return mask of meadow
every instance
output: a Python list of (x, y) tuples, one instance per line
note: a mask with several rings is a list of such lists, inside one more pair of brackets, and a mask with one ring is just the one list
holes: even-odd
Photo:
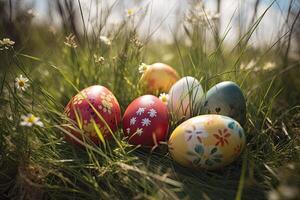
[[(265, 16), (271, 8), (279, 6), (277, 1), (270, 1), (263, 12), (254, 14), (247, 26), (239, 29), (238, 38), (229, 44), (225, 41), (235, 20), (231, 19), (224, 32), (220, 32), (220, 20), (222, 13), (218, 13), (222, 1), (216, 1), (217, 8), (215, 13), (208, 12), (200, 1), (191, 1), (183, 20), (178, 20), (175, 30), (170, 29), (172, 37), (169, 43), (151, 39), (161, 25), (156, 21), (154, 28), (141, 37), (139, 29), (147, 12), (151, 12), (151, 0), (144, 8), (123, 10), (124, 16), (118, 23), (112, 25), (108, 23), (109, 17), (120, 1), (116, 1), (109, 6), (103, 6), (100, 0), (97, 4), (97, 15), (93, 19), (82, 11), (82, 1), (49, 1), (49, 16), (54, 10), (61, 21), (60, 27), (49, 23), (33, 23), (34, 14), (29, 6), (21, 6), (19, 1), (0, 1), (0, 177), (0, 199), (250, 199), (298, 199), (300, 195), (300, 162), (299, 158), (300, 108), (300, 53), (299, 25), (300, 1), (289, 1), (284, 19), (286, 28), (278, 27), (281, 31), (272, 43), (256, 46), (252, 45), (252, 39)], [(142, 63), (151, 64), (156, 62), (166, 63), (178, 71), (180, 77), (192, 76), (198, 79), (205, 91), (218, 82), (229, 80), (236, 82), (241, 88), (246, 98), (247, 110), (247, 119), (244, 128), (246, 135), (246, 148), (240, 157), (233, 163), (218, 171), (192, 170), (181, 166), (172, 160), (169, 154), (166, 141), (151, 151), (128, 144), (121, 127), (114, 133), (115, 137), (99, 145), (85, 142), (82, 149), (65, 142), (64, 137), (68, 132), (66, 128), (68, 121), (63, 110), (71, 98), (81, 90), (89, 86), (98, 84), (109, 88), (116, 97), (123, 113), (131, 101), (145, 93), (139, 83), (140, 76), (139, 68)], [(29, 114), (33, 114), (36, 119), (31, 127), (23, 121)], [(179, 122), (172, 120), (169, 132), (170, 135)], [(17, 84), (23, 79), (23, 85)]]

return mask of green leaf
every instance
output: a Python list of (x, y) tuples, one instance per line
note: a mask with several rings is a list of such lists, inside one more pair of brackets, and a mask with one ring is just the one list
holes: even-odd
[(91, 120), (93, 124), (93, 126), (100, 140), (104, 146), (105, 148), (106, 144), (106, 143), (102, 133), (93, 119)]

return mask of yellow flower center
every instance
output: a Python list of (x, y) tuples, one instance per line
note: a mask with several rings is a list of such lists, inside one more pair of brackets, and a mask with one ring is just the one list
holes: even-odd
[(128, 9), (127, 12), (128, 15), (132, 15), (134, 12), (134, 10), (132, 9)]
[(166, 96), (162, 96), (161, 98), (162, 102), (167, 102), (167, 100), (168, 100)]
[(25, 82), (23, 81), (19, 81), (18, 83), (20, 87), (24, 87), (25, 86)]
[(143, 71), (145, 71), (149, 68), (148, 67), (147, 65), (143, 65), (142, 68)]
[(36, 118), (34, 115), (30, 115), (32, 116), (28, 117), (27, 121), (30, 123), (34, 123)]

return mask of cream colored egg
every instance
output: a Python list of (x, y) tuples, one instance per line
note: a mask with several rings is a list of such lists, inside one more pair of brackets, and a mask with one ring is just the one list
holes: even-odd
[(245, 145), (245, 136), (243, 128), (241, 127), (239, 123), (231, 118), (225, 116), (212, 114), (210, 115), (203, 115), (192, 118), (179, 125), (172, 133), (168, 142), (169, 151), (173, 159), (180, 164), (186, 167), (200, 169), (204, 169), (211, 170), (221, 168), (233, 162), (241, 153)]
[(185, 119), (189, 118), (193, 116), (193, 113), (197, 112), (199, 105), (200, 107), (202, 96), (203, 98), (203, 90), (201, 85), (198, 80), (192, 77), (188, 76), (186, 76), (177, 81), (171, 88), (169, 92), (169, 96), (168, 107), (169, 111), (175, 118), (175, 120)]

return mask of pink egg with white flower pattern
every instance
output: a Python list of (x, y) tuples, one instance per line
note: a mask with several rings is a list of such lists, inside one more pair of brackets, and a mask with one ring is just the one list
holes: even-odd
[[(65, 109), (66, 114), (74, 123), (74, 128), (70, 129), (70, 131), (76, 138), (82, 139), (81, 133), (74, 130), (78, 130), (81, 125), (85, 135), (86, 135), (96, 144), (100, 144), (100, 140), (95, 129), (95, 125), (98, 127), (104, 138), (110, 138), (111, 134), (109, 128), (113, 131), (115, 131), (121, 119), (121, 113), (119, 104), (117, 100), (110, 90), (100, 85), (94, 85), (86, 88), (73, 97), (67, 105)], [(69, 136), (66, 136), (66, 140), (72, 143), (76, 143), (76, 141)]]
[(169, 119), (167, 107), (161, 100), (156, 97), (152, 95), (144, 95), (134, 100), (127, 108), (124, 114), (123, 119), (123, 126), (124, 134), (128, 137), (129, 143), (136, 145), (141, 145), (145, 147), (151, 147), (156, 145), (161, 141), (165, 141), (167, 137), (168, 130), (169, 124)]

